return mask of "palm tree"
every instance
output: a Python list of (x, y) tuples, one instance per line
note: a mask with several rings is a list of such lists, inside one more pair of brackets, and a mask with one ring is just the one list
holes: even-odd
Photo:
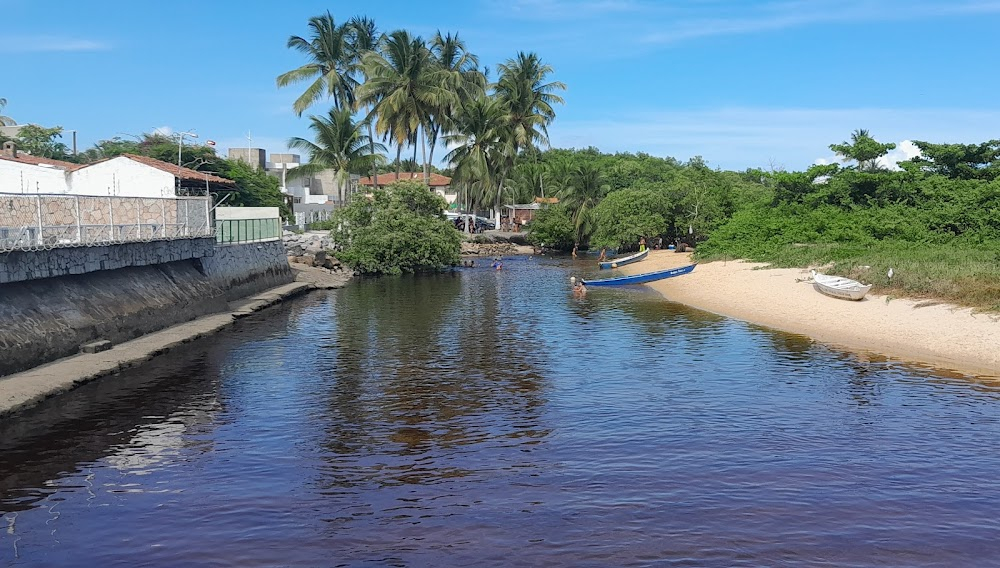
[(521, 161), (512, 171), (510, 177), (510, 187), (512, 199), (515, 203), (526, 203), (538, 196), (543, 196), (545, 187), (543, 179), (544, 173), (544, 168), (543, 164), (536, 162)]
[(313, 174), (326, 169), (336, 169), (338, 200), (344, 202), (350, 173), (365, 172), (382, 157), (375, 151), (384, 151), (384, 146), (372, 143), (367, 135), (362, 132), (360, 124), (354, 122), (351, 111), (345, 108), (339, 109), (330, 109), (328, 116), (310, 116), (311, 123), (309, 127), (314, 132), (315, 142), (298, 137), (290, 138), (289, 143), (290, 148), (301, 150), (309, 156), (309, 162), (291, 171), (291, 175), (298, 177)]
[(547, 82), (547, 77), (554, 71), (551, 66), (543, 64), (537, 54), (520, 52), (515, 59), (509, 60), (499, 66), (499, 79), (494, 89), (497, 97), (502, 101), (506, 108), (513, 138), (514, 153), (523, 148), (535, 145), (548, 145), (548, 137), (547, 126), (556, 118), (552, 105), (564, 103), (563, 98), (553, 93), (566, 89), (565, 85), (559, 81)]
[(287, 47), (300, 51), (308, 56), (309, 62), (298, 68), (279, 75), (276, 80), (277, 86), (282, 87), (295, 83), (311, 80), (312, 82), (293, 104), (293, 109), (299, 117), (309, 107), (324, 96), (329, 96), (333, 98), (335, 108), (354, 108), (354, 91), (358, 84), (351, 72), (351, 54), (349, 42), (351, 30), (346, 24), (337, 25), (328, 11), (325, 15), (310, 18), (308, 25), (311, 31), (309, 39), (293, 35), (288, 39)]
[[(10, 117), (0, 114), (0, 126), (16, 126), (17, 123)], [(0, 111), (1, 113), (7, 104), (7, 100), (4, 98), (0, 98)]]
[[(448, 89), (445, 72), (434, 63), (431, 53), (421, 37), (412, 37), (406, 30), (396, 30), (384, 38), (381, 52), (370, 51), (361, 56), (367, 81), (358, 90), (358, 97), (362, 104), (372, 104), (372, 110), (368, 117), (375, 117), (375, 130), (378, 135), (389, 136), (397, 146), (397, 162), (405, 144), (410, 143), (416, 144), (419, 132), (426, 132), (432, 109), (441, 108), (454, 97), (454, 93)], [(426, 159), (426, 136), (424, 154)]]
[(560, 199), (570, 212), (576, 232), (576, 243), (584, 243), (592, 231), (591, 218), (591, 213), (608, 189), (602, 172), (594, 163), (587, 162), (573, 170), (568, 186), (561, 192)]
[[(365, 54), (371, 52), (376, 52), (382, 39), (382, 34), (378, 31), (374, 20), (366, 17), (354, 17), (348, 23), (351, 33), (349, 44), (350, 52), (350, 67), (361, 85), (366, 78), (362, 61)], [(371, 147), (371, 153), (374, 154), (375, 137), (371, 120), (365, 120)], [(373, 188), (377, 190), (379, 186), (378, 181), (378, 169), (373, 162), (372, 169)], [(355, 111), (362, 107), (360, 100), (355, 100)], [(373, 106), (369, 103), (366, 107)], [(370, 107), (365, 109), (370, 111)]]
[(544, 163), (543, 172), (543, 177), (546, 190), (550, 196), (557, 196), (565, 192), (567, 188), (571, 186), (571, 181), (573, 177), (574, 168), (570, 159), (549, 156)]
[(468, 51), (465, 44), (458, 35), (449, 33), (443, 36), (439, 30), (432, 39), (430, 48), (436, 64), (447, 73), (444, 74), (448, 88), (454, 92), (455, 96), (446, 101), (444, 107), (432, 109), (428, 124), (428, 135), (430, 150), (428, 161), (424, 169), (425, 183), (429, 181), (429, 164), (433, 164), (433, 154), (441, 133), (452, 128), (453, 118), (457, 113), (461, 104), (485, 94), (486, 77), (478, 68), (478, 57)]
[(894, 143), (882, 144), (871, 137), (867, 129), (856, 129), (851, 136), (851, 142), (845, 142), (829, 145), (830, 149), (839, 154), (844, 162), (856, 161), (858, 170), (863, 171), (875, 171), (879, 169), (878, 160), (896, 147)]
[(455, 119), (454, 126), (455, 132), (445, 136), (446, 144), (453, 148), (445, 157), (446, 161), (454, 166), (453, 183), (461, 192), (466, 205), (472, 210), (493, 205), (500, 206), (502, 181), (504, 176), (502, 168), (510, 149), (506, 132), (507, 124), (505, 110), (499, 101), (493, 97), (481, 96), (464, 104)]

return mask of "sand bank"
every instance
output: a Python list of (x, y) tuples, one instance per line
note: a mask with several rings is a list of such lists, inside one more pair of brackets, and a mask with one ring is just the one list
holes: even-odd
[[(895, 359), (932, 365), (971, 374), (1000, 377), (1000, 316), (944, 304), (871, 295), (858, 302), (840, 300), (820, 294), (812, 286), (807, 269), (760, 269), (766, 265), (736, 261), (716, 262), (698, 265), (692, 274), (647, 284), (668, 299), (703, 310), (784, 331), (809, 336), (821, 342), (855, 351), (878, 353)], [(623, 267), (618, 271), (627, 275), (690, 264), (690, 254), (654, 250), (645, 261)]]

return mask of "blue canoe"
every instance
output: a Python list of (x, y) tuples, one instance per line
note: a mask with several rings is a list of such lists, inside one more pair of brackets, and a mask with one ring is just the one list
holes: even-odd
[(599, 269), (608, 269), (617, 268), (623, 265), (637, 262), (644, 259), (649, 253), (648, 247), (646, 250), (624, 257), (603, 262), (599, 262)]
[(640, 284), (659, 280), (689, 273), (693, 271), (696, 265), (692, 264), (686, 266), (653, 272), (613, 278), (596, 280), (583, 280), (584, 285), (589, 286), (610, 286)]

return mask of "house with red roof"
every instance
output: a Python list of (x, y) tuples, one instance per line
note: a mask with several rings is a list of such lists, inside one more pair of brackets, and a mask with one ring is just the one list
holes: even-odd
[[(455, 203), (457, 197), (457, 193), (451, 189), (451, 178), (437, 173), (430, 173), (428, 186), (434, 191), (444, 198), (450, 206)], [(424, 183), (424, 176), (423, 172), (403, 172), (399, 174), (399, 180), (410, 180)], [(384, 174), (378, 174), (378, 183), (380, 187), (398, 180), (395, 172), (391, 172)], [(365, 188), (371, 189), (374, 185), (374, 178), (370, 177), (364, 177), (359, 180), (359, 186)]]

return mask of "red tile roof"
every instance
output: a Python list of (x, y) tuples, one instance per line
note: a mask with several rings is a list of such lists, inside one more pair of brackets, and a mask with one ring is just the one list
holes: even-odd
[(204, 183), (206, 180), (210, 182), (227, 185), (235, 185), (234, 181), (212, 174), (182, 167), (145, 156), (130, 154), (123, 154), (122, 156), (173, 175), (183, 180), (195, 181)]
[[(430, 182), (429, 187), (440, 187), (449, 186), (451, 182), (451, 178), (437, 173), (430, 173), (429, 178)], [(414, 180), (423, 182), (424, 176), (422, 172), (401, 172), (398, 180)], [(379, 186), (384, 185), (396, 181), (396, 172), (389, 172), (391, 173), (379, 174), (378, 176)], [(359, 184), (365, 186), (374, 186), (374, 182), (372, 177), (364, 177), (359, 180)]]
[(68, 171), (73, 171), (85, 167), (85, 164), (79, 164), (41, 157), (31, 155), (19, 152), (16, 158), (5, 154), (0, 154), (0, 159), (31, 165), (42, 165), (53, 166)]

